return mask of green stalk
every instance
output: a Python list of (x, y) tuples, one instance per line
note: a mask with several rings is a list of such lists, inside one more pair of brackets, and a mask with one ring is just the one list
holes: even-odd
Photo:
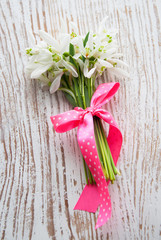
[(104, 150), (102, 142), (103, 142), (102, 139), (102, 137), (99, 131), (99, 128), (98, 123), (96, 118), (95, 122), (95, 126), (98, 138), (100, 148), (103, 161), (103, 164), (106, 172), (108, 173), (108, 170), (105, 158)]
[(84, 76), (82, 73), (82, 96), (84, 109), (86, 109), (86, 104), (85, 97), (84, 88), (85, 83), (84, 79), (85, 81)]
[(101, 144), (99, 142), (99, 133), (96, 119), (94, 117), (94, 126), (95, 138), (97, 150), (99, 158), (102, 168), (103, 171), (105, 176), (106, 176), (107, 180), (109, 177), (109, 176), (107, 168), (105, 170), (106, 164), (106, 163), (103, 157), (103, 153), (101, 148)]
[(93, 180), (92, 175), (88, 167), (88, 173), (90, 184), (93, 184)]
[(88, 178), (86, 166), (86, 163), (83, 157), (82, 156), (83, 161), (84, 171), (85, 172), (86, 184), (88, 184)]
[(116, 167), (113, 160), (110, 149), (108, 145), (106, 137), (104, 131), (103, 126), (100, 120), (100, 125), (102, 134), (104, 139), (105, 146), (107, 150), (107, 154), (110, 159), (111, 164), (115, 175), (118, 175), (116, 174), (120, 175), (120, 173)]
[(79, 107), (83, 107), (81, 96), (79, 90), (78, 84), (77, 80), (79, 79), (73, 78), (74, 86), (75, 91), (78, 103)]
[(107, 153), (107, 149), (105, 145), (106, 140), (103, 135), (104, 135), (104, 130), (103, 132), (100, 126), (101, 122), (98, 118), (97, 122), (99, 127), (99, 134), (100, 132), (102, 142), (101, 142), (103, 146), (105, 157), (106, 155), (106, 161), (108, 168), (109, 176), (111, 181), (115, 180), (115, 176), (112, 168), (110, 159), (108, 154)]
[[(97, 149), (98, 154), (100, 162), (102, 166), (102, 169), (107, 180), (111, 179), (112, 184), (115, 179), (115, 175), (120, 174), (116, 167), (115, 166), (107, 141), (101, 120), (97, 117), (93, 117), (94, 127), (94, 132)], [(85, 109), (89, 104), (91, 100), (93, 94), (95, 90), (95, 78), (85, 78), (80, 69), (76, 69), (78, 70), (78, 78), (75, 78), (71, 76), (68, 77), (68, 79), (64, 78), (64, 83), (62, 80), (62, 85), (67, 89), (68, 86), (71, 91), (70, 94), (74, 99), (76, 103), (76, 105)], [(83, 157), (83, 163), (86, 181), (87, 184), (91, 184), (96, 183)], [(67, 80), (71, 80), (72, 84), (72, 85), (68, 83), (71, 83)], [(72, 94), (73, 91), (73, 96)]]

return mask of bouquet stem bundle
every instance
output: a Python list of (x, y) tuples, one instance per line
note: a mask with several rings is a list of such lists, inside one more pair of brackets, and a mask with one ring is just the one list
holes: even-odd
[[(78, 77), (76, 78), (71, 75), (63, 75), (61, 85), (62, 86), (58, 89), (61, 90), (65, 93), (65, 95), (68, 100), (73, 106), (74, 107), (80, 107), (84, 109), (85, 109), (90, 106), (90, 102), (93, 94), (95, 90), (95, 78), (86, 78), (81, 71), (79, 67), (76, 63), (72, 57), (74, 54), (74, 49), (70, 43), (70, 46), (69, 51), (70, 57), (69, 61), (76, 67), (78, 73)], [(94, 116), (94, 132), (97, 149), (102, 168), (103, 171), (107, 181), (110, 180), (112, 184), (113, 183), (115, 179), (115, 175), (121, 175), (115, 166), (105, 134), (103, 126), (101, 121), (98, 117)], [(83, 162), (86, 181), (87, 184), (95, 184), (95, 181), (83, 157)]]

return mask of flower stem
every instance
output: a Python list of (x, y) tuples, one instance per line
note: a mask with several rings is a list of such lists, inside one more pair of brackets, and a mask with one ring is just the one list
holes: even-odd
[[(99, 158), (102, 168), (104, 174), (106, 178), (106, 180), (110, 180), (113, 183), (115, 179), (115, 175), (120, 175), (120, 173), (116, 167), (115, 166), (108, 143), (106, 137), (103, 126), (101, 121), (98, 117), (94, 116), (93, 120), (94, 124), (94, 132), (97, 149), (98, 154)], [(70, 78), (70, 75), (68, 80), (71, 80), (72, 82), (69, 94), (72, 96), (77, 106), (81, 107), (81, 108), (85, 109), (90, 106), (90, 102), (93, 94), (95, 90), (95, 78), (89, 78), (91, 79), (86, 78), (79, 70), (79, 77), (77, 78), (73, 78), (75, 77)], [(85, 174), (86, 184), (96, 184), (91, 172), (83, 157), (83, 162), (84, 170)], [(63, 86), (67, 88), (68, 84), (67, 79), (63, 79), (66, 81), (62, 84), (66, 84)]]
[(85, 172), (86, 184), (88, 184), (88, 178), (86, 166), (86, 163), (83, 157), (82, 156), (83, 161), (84, 171)]

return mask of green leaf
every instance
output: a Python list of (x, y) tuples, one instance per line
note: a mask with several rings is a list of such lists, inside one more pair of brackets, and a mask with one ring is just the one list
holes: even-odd
[(89, 32), (88, 32), (83, 41), (83, 46), (85, 47), (87, 43), (89, 36)]
[(74, 65), (76, 68), (77, 69), (78, 69), (78, 65), (75, 59), (71, 56), (69, 58), (70, 63)]
[(77, 69), (78, 67), (78, 66), (75, 60), (72, 56), (76, 55), (75, 54), (74, 45), (70, 43), (69, 48), (69, 62), (73, 64)]
[[(66, 93), (67, 94), (65, 94), (69, 102), (74, 106), (76, 105), (76, 98), (73, 92), (70, 90), (66, 88), (61, 88), (57, 89), (60, 90)], [(70, 99), (69, 97), (70, 95)]]
[(85, 58), (86, 59), (82, 54), (82, 61), (85, 62)]
[(74, 56), (75, 54), (74, 45), (70, 43), (69, 48), (69, 55)]

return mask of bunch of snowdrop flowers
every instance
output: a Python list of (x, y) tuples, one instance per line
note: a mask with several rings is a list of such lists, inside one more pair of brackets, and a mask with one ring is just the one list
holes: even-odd
[(37, 31), (42, 41), (31, 47), (26, 49), (26, 54), (29, 55), (29, 61), (26, 67), (26, 73), (27, 77), (40, 80), (43, 86), (47, 84), (50, 88), (50, 93), (53, 93), (59, 89), (63, 75), (70, 76), (75, 78), (79, 77), (80, 70), (82, 72), (85, 78), (91, 78), (95, 79), (99, 75), (103, 73), (106, 68), (109, 73), (113, 74), (117, 76), (128, 76), (127, 72), (121, 68), (129, 66), (119, 58), (123, 55), (119, 52), (119, 48), (117, 42), (117, 31), (115, 30), (105, 28), (105, 22), (107, 19), (106, 17), (100, 24), (99, 30), (95, 33), (92, 31), (88, 32), (84, 37), (78, 33), (78, 29), (75, 23), (70, 22), (70, 28), (71, 32), (67, 34), (63, 23), (62, 31), (59, 35), (57, 40), (55, 39), (47, 33), (41, 30)]
[[(57, 40), (44, 31), (40, 30), (37, 32), (42, 40), (35, 45), (34, 40), (32, 48), (26, 48), (26, 52), (29, 57), (29, 61), (26, 67), (26, 74), (28, 78), (40, 80), (42, 86), (48, 86), (51, 94), (59, 90), (63, 91), (68, 101), (75, 107), (80, 107), (84, 109), (90, 106), (90, 102), (95, 89), (95, 79), (106, 70), (112, 75), (128, 77), (128, 73), (123, 69), (128, 67), (128, 65), (120, 59), (122, 55), (119, 51), (119, 47), (117, 43), (117, 31), (105, 28), (105, 22), (107, 18), (105, 18), (100, 24), (97, 32), (90, 31), (84, 37), (78, 33), (78, 29), (75, 23), (70, 22), (70, 33), (66, 33), (64, 26)], [(101, 163), (104, 174), (107, 180), (109, 180), (113, 183), (115, 179), (115, 175), (119, 174), (119, 172), (115, 166), (108, 145), (102, 124), (100, 118), (94, 117), (94, 130), (97, 148), (99, 155), (99, 159), (104, 159)], [(83, 158), (83, 161), (86, 179), (86, 183), (96, 183), (88, 167)]]

